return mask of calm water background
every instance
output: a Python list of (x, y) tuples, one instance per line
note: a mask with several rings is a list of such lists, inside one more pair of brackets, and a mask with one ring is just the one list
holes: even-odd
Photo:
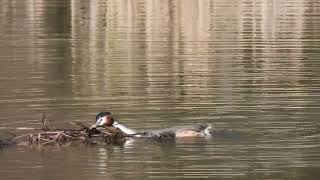
[[(140, 141), (127, 143), (123, 146), (90, 146), (82, 145), (67, 147), (50, 146), (42, 147), (16, 147), (0, 150), (0, 179), (78, 179), (160, 179), (198, 178), (219, 179), (227, 178), (244, 179), (318, 179), (320, 175), (320, 90), (320, 2), (316, 0), (243, 0), (183, 0), (127, 1), (123, 0), (91, 1), (65, 0), (36, 1), (0, 0), (0, 127), (40, 127), (41, 114), (46, 114), (49, 121), (56, 127), (65, 127), (69, 121), (80, 121), (88, 124), (93, 123), (96, 112), (110, 110), (118, 120), (136, 129), (160, 128), (202, 122), (211, 123), (215, 128), (212, 138), (182, 139), (169, 143), (145, 142)], [(1, 130), (2, 137), (7, 133)]]

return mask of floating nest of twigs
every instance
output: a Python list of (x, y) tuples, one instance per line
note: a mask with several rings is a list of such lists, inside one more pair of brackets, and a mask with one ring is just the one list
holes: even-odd
[(48, 128), (36, 129), (32, 129), (33, 132), (17, 136), (11, 133), (13, 137), (3, 139), (2, 140), (0, 136), (0, 149), (7, 146), (18, 145), (50, 145), (54, 144), (63, 145), (73, 143), (79, 143), (79, 142), (87, 144), (111, 144), (120, 145), (125, 143), (127, 135), (118, 129), (110, 127), (111, 128), (105, 128), (97, 130), (98, 129), (92, 129), (84, 127), (80, 129), (58, 129)]

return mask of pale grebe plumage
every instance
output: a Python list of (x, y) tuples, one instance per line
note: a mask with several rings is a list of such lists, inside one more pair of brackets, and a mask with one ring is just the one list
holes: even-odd
[(125, 126), (117, 121), (115, 121), (110, 112), (101, 112), (97, 114), (96, 119), (96, 123), (91, 126), (91, 129), (94, 128), (106, 126), (111, 126), (115, 127), (119, 129), (126, 134), (135, 137), (157, 137), (165, 135), (172, 135), (175, 137), (193, 137), (208, 136), (212, 135), (210, 133), (211, 128), (212, 127), (207, 124), (202, 123), (198, 123), (193, 125), (184, 126), (180, 126), (162, 129), (155, 130), (139, 131), (134, 130)]

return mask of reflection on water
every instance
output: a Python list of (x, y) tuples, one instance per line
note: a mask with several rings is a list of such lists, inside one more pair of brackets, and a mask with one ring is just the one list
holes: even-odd
[(14, 1), (0, 0), (0, 60), (0, 113), (0, 126), (19, 127), (24, 126), (37, 127), (43, 113), (57, 126), (63, 126), (69, 121), (81, 121), (90, 124), (98, 111), (109, 110), (122, 122), (136, 129), (159, 128), (201, 122), (211, 123), (215, 128), (214, 137), (207, 139), (182, 139), (168, 143), (134, 141), (122, 147), (91, 146), (10, 148), (0, 151), (0, 173), (4, 179), (41, 179), (50, 177), (54, 179), (102, 179), (181, 178), (227, 178), (234, 177), (246, 179), (266, 178), (295, 179), (303, 178), (316, 179), (320, 165), (319, 128), (319, 89), (320, 80), (319, 41), (320, 37), (319, 2), (315, 0), (269, 1), (228, 1), (224, 0), (184, 1), (84, 1)]

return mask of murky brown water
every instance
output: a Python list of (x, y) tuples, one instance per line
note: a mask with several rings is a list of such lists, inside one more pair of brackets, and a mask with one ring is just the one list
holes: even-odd
[(122, 147), (112, 146), (89, 146), (81, 145), (69, 147), (48, 146), (44, 147), (16, 147), (0, 150), (0, 179), (23, 179), (27, 180), (44, 179), (145, 179), (150, 178), (161, 179), (198, 178), (219, 179), (227, 178), (244, 179), (317, 179), (320, 174), (320, 110), (320, 2), (316, 0), (239, 1), (235, 0), (133, 1), (116, 0), (100, 1), (55, 0), (45, 1), (20, 1), (0, 0), (0, 127), (40, 127), (41, 114), (45, 113), (50, 121), (57, 127), (66, 125), (68, 121), (80, 121), (91, 124), (96, 113), (103, 110), (111, 111), (117, 119), (136, 129), (160, 128), (202, 122), (211, 123), (215, 128), (213, 138), (183, 139), (168, 143), (144, 142), (129, 142)]

